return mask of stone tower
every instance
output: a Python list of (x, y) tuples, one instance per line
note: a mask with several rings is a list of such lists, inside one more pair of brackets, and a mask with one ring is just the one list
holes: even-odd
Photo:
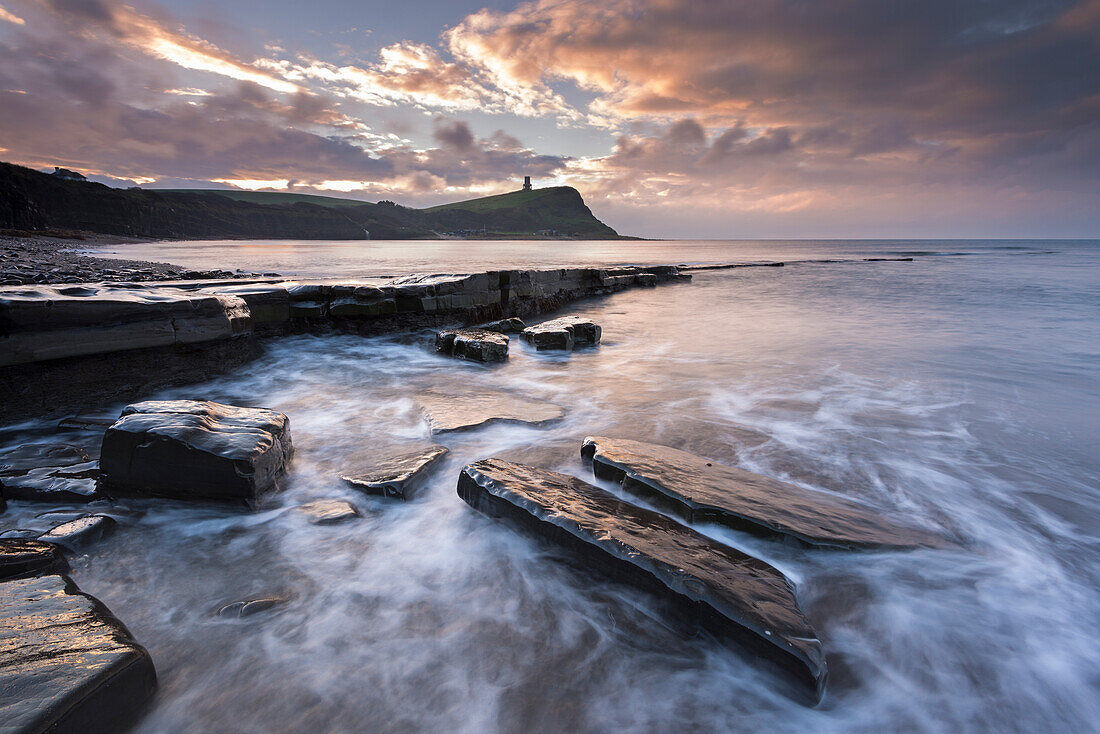
[(526, 175), (524, 178), (523, 190), (527, 191), (528, 190), (532, 190), (531, 177)]

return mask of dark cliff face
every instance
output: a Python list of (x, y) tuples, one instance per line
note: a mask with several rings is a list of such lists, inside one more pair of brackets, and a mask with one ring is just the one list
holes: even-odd
[(261, 205), (235, 201), (215, 195), (191, 193), (161, 193), (136, 189), (122, 190), (91, 182), (67, 180), (18, 166), (0, 163), (0, 228), (27, 230), (53, 229), (86, 231), (115, 235), (166, 238), (228, 238), (241, 237), (354, 239), (365, 237), (362, 227), (337, 211), (312, 204)]
[(12, 164), (0, 163), (0, 229), (25, 230), (67, 230), (140, 237), (187, 239), (250, 238), (309, 239), (363, 239), (369, 236), (376, 239), (431, 239), (450, 232), (484, 230), (488, 236), (528, 236), (547, 229), (558, 235), (588, 238), (617, 237), (616, 232), (594, 217), (575, 188), (561, 187), (525, 191), (424, 210), (413, 209), (388, 202), (333, 206), (308, 202), (281, 203), (275, 194), (272, 203), (258, 203), (231, 198), (216, 191), (165, 191), (113, 188), (93, 182), (69, 180)]

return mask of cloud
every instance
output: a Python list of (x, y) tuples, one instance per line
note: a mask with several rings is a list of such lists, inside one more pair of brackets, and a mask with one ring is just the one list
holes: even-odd
[(25, 25), (25, 20), (4, 8), (3, 6), (0, 6), (0, 21), (4, 21), (16, 25)]
[(125, 5), (98, 0), (44, 0), (58, 19), (80, 29), (79, 33), (86, 38), (105, 37), (158, 59), (166, 61), (186, 69), (208, 72), (240, 81), (252, 82), (278, 92), (293, 93), (301, 91), (297, 85), (240, 60), (214, 45), (184, 32), (173, 31), (158, 21)]

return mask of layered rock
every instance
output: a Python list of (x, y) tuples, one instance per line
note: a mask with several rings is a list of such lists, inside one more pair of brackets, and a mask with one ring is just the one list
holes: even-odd
[(0, 722), (5, 732), (111, 732), (123, 730), (137, 718), (156, 688), (156, 673), (147, 651), (135, 642), (126, 628), (96, 599), (82, 592), (64, 575), (46, 575), (0, 582), (0, 704)]
[(426, 415), (431, 433), (436, 434), (470, 429), (497, 422), (539, 425), (557, 420), (564, 416), (564, 409), (551, 403), (532, 400), (501, 391), (485, 391), (474, 394), (450, 395), (427, 393), (418, 397), (418, 403)]
[(605, 491), (570, 476), (496, 459), (486, 459), (464, 467), (459, 477), (458, 494), (474, 508), (534, 532), (573, 551), (594, 569), (612, 577), (661, 594), (713, 630), (734, 636), (806, 682), (817, 697), (823, 691), (827, 665), (817, 636), (799, 608), (792, 585), (780, 572), (768, 564), (708, 538), (660, 514), (625, 503)]
[(56, 545), (38, 540), (0, 538), (0, 581), (8, 579), (40, 575), (44, 573), (63, 573), (69, 570), (68, 565), (61, 551)]
[(570, 316), (551, 320), (525, 328), (522, 333), (523, 338), (539, 350), (551, 349), (572, 350), (581, 346), (589, 346), (599, 343), (602, 335), (601, 327), (589, 319), (577, 316)]
[(29, 443), (0, 454), (0, 498), (54, 502), (88, 502), (98, 497), (96, 485), (99, 472), (98, 463), (89, 451), (81, 447), (65, 444)]
[(436, 336), (436, 350), (456, 357), (484, 362), (494, 362), (507, 360), (508, 354), (509, 338), (502, 333), (483, 329), (452, 329), (440, 331)]
[(175, 400), (171, 401), (148, 401), (127, 406), (118, 421), (105, 431), (100, 461), (103, 482), (111, 491), (192, 499), (209, 499), (257, 504), (263, 494), (276, 488), (278, 476), (284, 472), (292, 451), (288, 419), (284, 414), (261, 408), (245, 408), (204, 401)]
[(692, 522), (714, 522), (755, 534), (792, 539), (806, 545), (845, 548), (943, 546), (943, 539), (929, 532), (893, 523), (862, 504), (721, 464), (674, 448), (629, 440), (594, 436), (585, 438), (581, 450), (582, 457), (591, 460), (595, 476), (619, 483), (624, 491), (643, 498)]
[(404, 500), (412, 499), (415, 492), (423, 483), (431, 466), (448, 453), (448, 448), (437, 445), (422, 448), (385, 457), (366, 466), (341, 474), (341, 479), (357, 489), (371, 495), (377, 495)]

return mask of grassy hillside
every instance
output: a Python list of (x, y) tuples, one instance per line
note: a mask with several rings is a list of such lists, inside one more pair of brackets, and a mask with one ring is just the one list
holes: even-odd
[(362, 239), (368, 237), (375, 239), (434, 239), (444, 237), (618, 239), (617, 232), (595, 218), (575, 188), (553, 187), (487, 197), (419, 210), (387, 202), (372, 203), (308, 194), (202, 189), (119, 189), (92, 182), (67, 180), (20, 166), (0, 162), (0, 229), (29, 231), (66, 230), (144, 237), (190, 239), (246, 238), (313, 239)]
[(327, 207), (349, 207), (360, 206), (368, 202), (352, 199), (347, 199), (320, 195), (274, 192), (213, 189), (149, 189), (149, 191), (166, 194), (176, 193), (185, 194), (206, 194), (222, 196), (233, 200), (257, 204), (270, 205), (304, 203)]

